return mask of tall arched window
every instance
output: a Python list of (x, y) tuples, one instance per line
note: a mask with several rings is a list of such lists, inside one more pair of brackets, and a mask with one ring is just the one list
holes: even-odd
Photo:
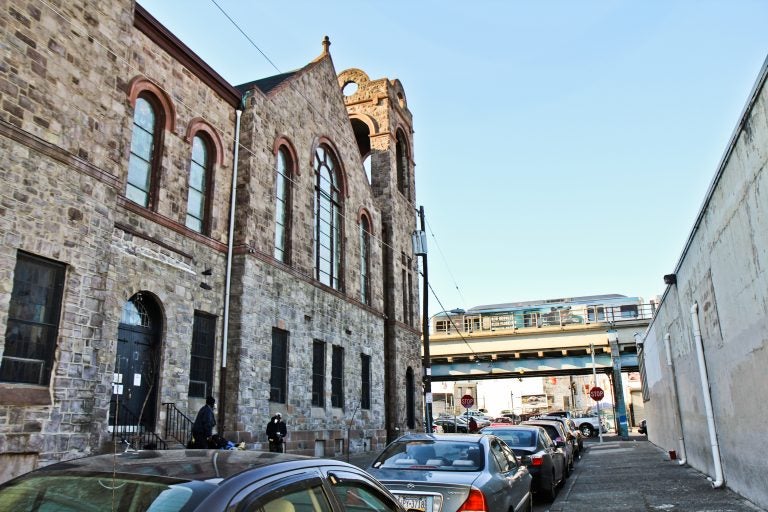
[(406, 421), (407, 427), (412, 429), (415, 428), (415, 387), (414, 372), (412, 368), (408, 367), (406, 371)]
[(314, 157), (315, 187), (315, 260), (316, 278), (322, 283), (336, 289), (341, 289), (342, 245), (342, 200), (338, 164), (327, 147), (321, 146), (316, 149)]
[(371, 230), (370, 222), (367, 215), (362, 215), (359, 224), (360, 234), (360, 245), (361, 301), (367, 305), (371, 305), (370, 274), (370, 266)]
[(126, 192), (126, 197), (130, 200), (145, 207), (151, 207), (154, 181), (159, 163), (160, 144), (159, 140), (161, 132), (162, 120), (162, 112), (149, 94), (141, 94), (136, 100), (134, 111), (133, 126)]
[(409, 155), (407, 143), (405, 136), (401, 130), (397, 130), (396, 147), (396, 158), (397, 180), (397, 187), (400, 192), (408, 198), (410, 193), (409, 180)]
[(206, 209), (207, 205), (208, 183), (211, 172), (211, 153), (209, 144), (201, 135), (197, 135), (193, 138), (192, 151), (188, 183), (188, 199), (186, 221), (186, 227), (202, 233), (207, 228)]
[(288, 263), (289, 259), (291, 218), (291, 205), (290, 201), (292, 161), (286, 147), (281, 147), (277, 153), (275, 185), (275, 238), (274, 257), (283, 263)]

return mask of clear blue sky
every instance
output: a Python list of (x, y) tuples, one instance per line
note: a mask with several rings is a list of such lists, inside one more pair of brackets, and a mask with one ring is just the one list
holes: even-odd
[(138, 0), (150, 12), (233, 85), (279, 72), (216, 7), (223, 9), (281, 72), (299, 68), (320, 54), (323, 35), (330, 36), (332, 57), (338, 72), (356, 66), (374, 78), (400, 78), (414, 117), (417, 204), (425, 207), (428, 227), (430, 282), (440, 302), (430, 293), (430, 311), (516, 301), (611, 293), (648, 298), (664, 293), (663, 275), (673, 271), (720, 160), (768, 51), (768, 2), (760, 0), (526, 1), (429, 1), (253, 2), (224, 0)]

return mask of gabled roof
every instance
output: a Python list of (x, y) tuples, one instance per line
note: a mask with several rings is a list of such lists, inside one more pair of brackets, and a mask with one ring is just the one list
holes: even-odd
[(267, 94), (284, 82), (299, 72), (301, 70), (294, 70), (288, 72), (256, 80), (236, 86), (236, 88), (242, 92), (252, 89), (254, 87), (258, 88), (262, 93)]

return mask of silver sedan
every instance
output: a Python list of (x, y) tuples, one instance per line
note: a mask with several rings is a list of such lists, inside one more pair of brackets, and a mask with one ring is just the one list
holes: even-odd
[(425, 434), (406, 434), (388, 445), (367, 470), (398, 498), (405, 509), (433, 512), (455, 512), (459, 510), (486, 511), (532, 511), (531, 476), (526, 467), (520, 464), (512, 450), (500, 439), (493, 435), (469, 434)]

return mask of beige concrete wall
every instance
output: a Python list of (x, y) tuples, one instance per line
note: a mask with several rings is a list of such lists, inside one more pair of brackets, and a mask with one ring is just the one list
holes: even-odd
[[(698, 305), (704, 354), (723, 469), (726, 485), (762, 507), (768, 506), (768, 489), (759, 475), (765, 472), (766, 464), (762, 450), (756, 448), (756, 433), (764, 431), (768, 420), (768, 411), (761, 404), (768, 391), (768, 321), (768, 175), (765, 171), (768, 155), (768, 92), (765, 87), (765, 66), (756, 86), (755, 95), (738, 127), (691, 237), (676, 269), (677, 284), (668, 288), (646, 338), (644, 358), (649, 399), (645, 405), (649, 423), (649, 439), (666, 449), (678, 449), (675, 420), (678, 406), (674, 399), (674, 382), (678, 389), (680, 417), (688, 464), (713, 477), (716, 470), (711, 448), (690, 311), (693, 304)], [(666, 334), (670, 335), (674, 376), (666, 360), (663, 339)]]

